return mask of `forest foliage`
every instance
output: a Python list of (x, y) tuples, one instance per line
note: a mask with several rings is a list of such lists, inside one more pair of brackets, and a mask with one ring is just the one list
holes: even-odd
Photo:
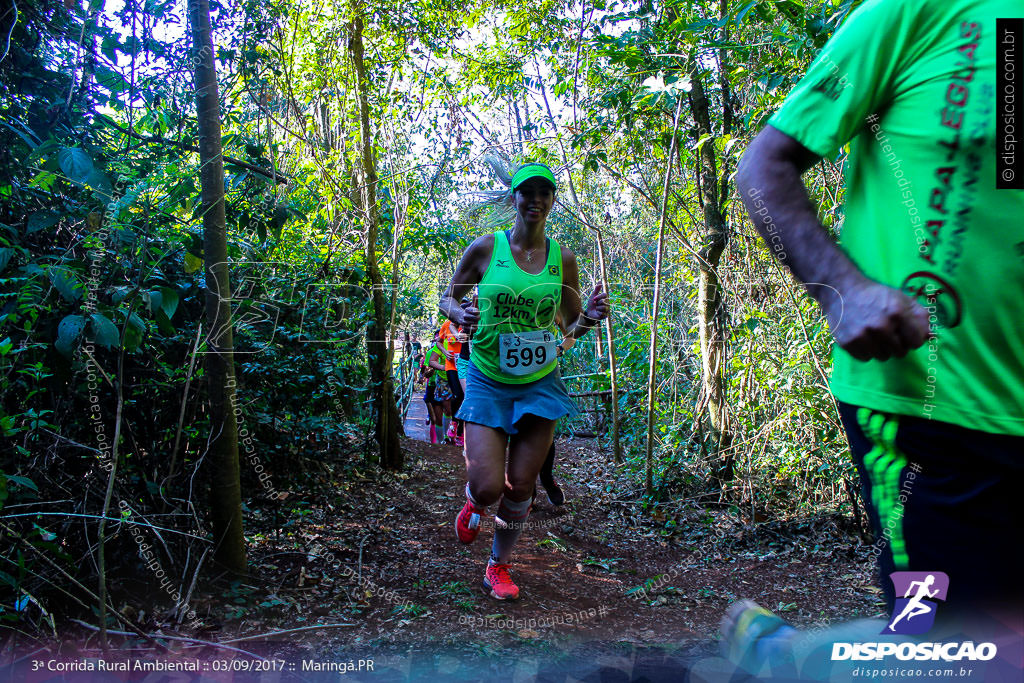
[[(606, 271), (614, 308), (612, 323), (623, 469), (634, 486), (617, 494), (651, 508), (684, 500), (723, 503), (748, 520), (851, 509), (853, 475), (827, 383), (830, 336), (814, 304), (768, 254), (737, 200), (732, 178), (739, 155), (856, 2), (845, 0), (550, 0), (526, 3), (498, 1), (242, 0), (210, 3), (220, 95), (226, 217), (242, 491), (246, 511), (300, 485), (302, 473), (332, 461), (342, 468), (374, 469), (378, 463), (379, 380), (367, 356), (367, 334), (377, 333), (398, 379), (405, 330), (425, 341), (437, 323), (436, 301), (466, 244), (493, 226), (474, 209), (480, 191), (499, 189), (483, 161), (485, 154), (548, 163), (559, 173), (559, 202), (548, 231), (577, 254), (585, 291)], [(83, 587), (95, 585), (96, 518), (103, 512), (165, 530), (161, 552), (184, 573), (204, 561), (197, 540), (210, 536), (203, 461), (214, 429), (206, 401), (205, 277), (193, 49), (183, 0), (0, 0), (0, 535), (0, 621), (24, 621), (28, 602), (61, 601), (56, 577), (71, 576)], [(561, 368), (577, 392), (610, 389), (608, 330), (580, 341)], [(812, 168), (806, 179), (827, 227), (839, 229), (843, 155)], [(653, 461), (646, 460), (648, 391), (653, 391)], [(367, 194), (363, 151), (372, 154), (377, 180)], [(132, 571), (134, 559), (124, 552), (108, 571)], [(352, 46), (358, 33), (365, 73), (357, 73)], [(660, 282), (660, 315), (653, 319), (654, 282)], [(581, 422), (561, 426), (566, 433), (593, 428)], [(89, 602), (89, 594), (72, 588), (73, 602)]]

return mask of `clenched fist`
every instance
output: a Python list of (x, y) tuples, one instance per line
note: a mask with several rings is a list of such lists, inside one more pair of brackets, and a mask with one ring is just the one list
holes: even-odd
[(821, 298), (822, 306), (836, 343), (857, 360), (886, 360), (892, 357), (900, 358), (923, 345), (930, 335), (928, 313), (920, 304), (898, 290), (866, 278), (861, 277)]

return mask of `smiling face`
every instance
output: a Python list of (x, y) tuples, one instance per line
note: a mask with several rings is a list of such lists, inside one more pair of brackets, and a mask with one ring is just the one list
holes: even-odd
[(515, 205), (519, 216), (527, 223), (535, 223), (544, 221), (551, 210), (554, 200), (554, 191), (550, 184), (542, 178), (534, 177), (523, 182), (516, 190), (514, 195)]

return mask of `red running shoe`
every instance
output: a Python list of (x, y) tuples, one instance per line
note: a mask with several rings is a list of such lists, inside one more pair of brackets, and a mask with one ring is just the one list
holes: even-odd
[(511, 578), (509, 564), (499, 564), (488, 561), (483, 582), (484, 589), (489, 591), (490, 596), (496, 599), (503, 600), (517, 600), (519, 597), (519, 589), (513, 582)]
[(465, 544), (473, 543), (479, 532), (481, 518), (485, 513), (485, 508), (477, 508), (468, 498), (463, 508), (457, 516), (455, 522), (455, 530), (459, 541)]

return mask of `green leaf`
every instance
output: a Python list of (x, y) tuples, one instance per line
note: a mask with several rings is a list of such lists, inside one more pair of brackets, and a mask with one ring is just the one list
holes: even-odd
[(110, 61), (116, 64), (118, 60), (116, 51), (118, 47), (120, 47), (116, 37), (112, 35), (108, 35), (103, 39), (100, 50)]
[(149, 308), (150, 314), (154, 313), (162, 307), (163, 296), (160, 290), (156, 289), (145, 293), (144, 297)]
[(38, 487), (32, 480), (25, 477), (13, 475), (5, 475), (8, 482), (13, 482), (30, 489), (38, 493), (39, 491)]
[(271, 226), (272, 232), (275, 238), (279, 240), (281, 235), (282, 230), (287, 221), (289, 214), (287, 206), (280, 204), (274, 208)]
[(0, 120), (0, 125), (2, 125), (10, 130), (20, 137), (31, 148), (35, 148), (40, 144), (33, 131), (30, 130), (25, 124), (21, 124), (24, 128), (26, 132), (23, 132), (7, 123)]
[(86, 325), (87, 320), (84, 316), (76, 315), (68, 315), (59, 323), (57, 334), (57, 339), (55, 343), (56, 348), (64, 355), (70, 357), (78, 345), (79, 339)]
[(57, 177), (54, 173), (47, 171), (39, 171), (31, 180), (29, 184), (34, 187), (37, 187), (45, 191), (49, 192), (56, 181)]
[(33, 150), (25, 160), (25, 165), (34, 165), (36, 161), (45, 157), (49, 157), (59, 150), (60, 146), (56, 139), (52, 138), (48, 138), (47, 140), (35, 146)]
[(735, 17), (735, 22), (737, 25), (741, 24), (747, 13), (758, 4), (761, 0), (751, 0), (748, 4), (741, 9), (737, 13)]
[(128, 90), (130, 85), (126, 80), (123, 75), (101, 64), (94, 65), (94, 76), (97, 83), (115, 95)]
[(759, 325), (761, 321), (755, 317), (749, 318), (740, 325), (741, 328), (744, 328), (751, 332), (755, 331)]
[(111, 297), (113, 303), (117, 304), (122, 302), (133, 290), (131, 287), (125, 286), (119, 286), (114, 288)]
[(202, 258), (187, 251), (184, 256), (184, 269), (186, 273), (190, 274), (200, 269), (203, 264)]
[(5, 270), (13, 255), (14, 254), (14, 250), (10, 248), (0, 248), (0, 274)]
[(166, 315), (168, 319), (172, 318), (178, 306), (180, 298), (177, 291), (170, 287), (160, 287), (159, 290), (162, 295), (162, 300), (160, 307)]
[(32, 233), (49, 228), (58, 223), (60, 219), (60, 215), (51, 212), (43, 211), (39, 211), (31, 214), (28, 219), (27, 224), (27, 233)]
[(74, 148), (62, 147), (58, 153), (58, 161), (60, 169), (69, 180), (78, 185), (91, 188), (105, 201), (109, 201), (112, 197), (113, 189), (109, 178), (97, 168), (89, 155), (80, 148)]
[(124, 348), (130, 351), (136, 350), (141, 343), (143, 335), (146, 329), (146, 324), (136, 313), (132, 312), (128, 318), (128, 324), (125, 330), (124, 341)]
[(79, 301), (83, 296), (83, 286), (72, 272), (63, 267), (55, 266), (47, 269), (47, 275), (54, 286), (66, 300), (73, 303)]
[(85, 184), (96, 193), (103, 202), (108, 203), (113, 199), (113, 187), (108, 177), (98, 169), (94, 169), (90, 174)]
[(176, 334), (176, 330), (163, 310), (161, 309), (156, 311), (154, 318), (160, 331), (167, 336), (172, 336)]
[(120, 333), (116, 325), (105, 316), (99, 313), (94, 313), (91, 317), (93, 334), (94, 334), (96, 343), (109, 348), (117, 346), (120, 340)]
[(80, 148), (74, 148), (62, 147), (58, 153), (58, 161), (61, 170), (68, 179), (77, 184), (85, 185), (92, 174), (96, 169), (92, 160), (86, 152)]
[(118, 246), (129, 246), (134, 245), (137, 240), (137, 234), (130, 229), (122, 228), (113, 231), (113, 235), (117, 240)]

